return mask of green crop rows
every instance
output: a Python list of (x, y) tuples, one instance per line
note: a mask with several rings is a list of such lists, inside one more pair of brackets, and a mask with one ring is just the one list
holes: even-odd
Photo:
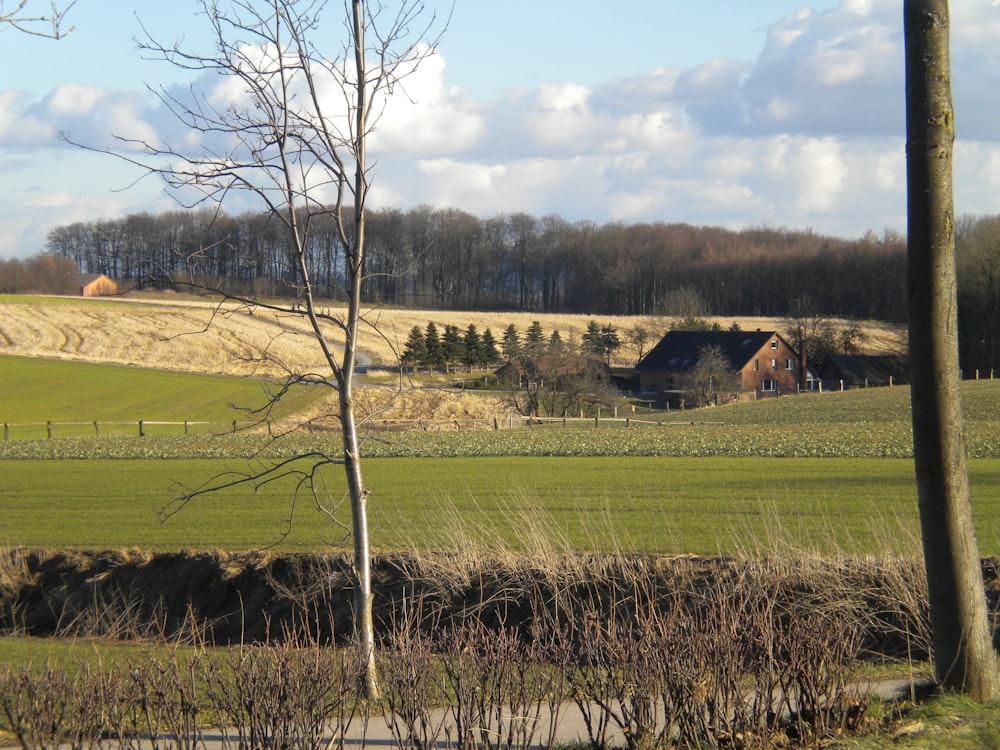
[[(706, 410), (654, 414), (629, 411), (629, 422), (606, 420), (584, 427), (556, 423), (525, 428), (463, 432), (370, 433), (364, 445), (375, 545), (384, 548), (463, 548), (472, 544), (516, 549), (545, 544), (567, 549), (700, 553), (796, 547), (820, 551), (913, 550), (917, 539), (907, 388), (880, 389), (784, 398)], [(335, 464), (323, 470), (322, 504), (338, 508), (339, 526), (317, 511), (314, 497), (296, 490), (295, 477), (262, 486), (247, 484), (201, 497), (161, 524), (161, 512), (188, 487), (249, 472), (305, 450), (340, 454), (337, 434), (301, 434), (277, 440), (243, 434), (108, 436), (8, 440), (0, 443), (0, 544), (55, 547), (180, 549), (220, 547), (246, 549), (280, 543), (283, 549), (306, 550), (347, 544), (342, 474)], [(262, 382), (46, 361), (42, 378), (39, 362), (0, 357), (0, 407), (23, 420), (86, 420), (77, 403), (106, 404), (95, 419), (188, 418), (197, 415), (225, 422), (234, 413), (229, 404), (261, 397)], [(1000, 381), (964, 384), (972, 485), (982, 553), (1000, 552)], [(303, 391), (298, 406), (315, 396)]]

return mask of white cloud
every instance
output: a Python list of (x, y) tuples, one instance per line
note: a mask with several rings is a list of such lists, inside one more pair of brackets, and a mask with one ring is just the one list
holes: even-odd
[(814, 139), (781, 136), (771, 141), (763, 159), (763, 164), (772, 183), (786, 186), (789, 207), (796, 215), (827, 211), (834, 205), (847, 177), (847, 169), (840, 144), (833, 138)]
[(676, 154), (679, 158), (690, 148), (694, 135), (690, 130), (679, 123), (677, 113), (665, 110), (651, 113), (627, 115), (615, 129), (622, 137), (619, 142), (624, 149)]
[(27, 98), (24, 93), (16, 90), (0, 91), (0, 147), (17, 147), (42, 145), (54, 140), (56, 133), (50, 124), (28, 112), (24, 111), (23, 104)]
[(106, 96), (107, 91), (92, 86), (78, 85), (63, 85), (56, 88), (49, 97), (48, 109), (50, 113), (58, 117), (86, 115), (93, 111), (100, 102)]
[[(588, 86), (572, 81), (512, 89), (488, 101), (477, 101), (471, 92), (449, 85), (449, 62), (441, 53), (426, 59), (391, 99), (368, 147), (375, 161), (373, 203), (404, 208), (423, 203), (489, 215), (502, 211), (561, 214), (568, 220), (684, 221), (731, 226), (763, 224), (802, 227), (839, 234), (860, 234), (867, 228), (904, 227), (905, 182), (901, 15), (898, 0), (843, 0), (838, 6), (818, 13), (804, 9), (773, 24), (758, 58), (747, 62), (714, 58), (686, 69), (664, 64), (626, 78)], [(192, 149), (209, 138), (180, 124), (164, 108), (135, 93), (66, 84), (35, 104), (16, 91), (0, 91), (0, 170), (8, 185), (40, 185), (29, 206), (20, 187), (17, 200), (0, 201), (0, 219), (9, 235), (44, 237), (45, 210), (59, 223), (76, 216), (85, 220), (150, 204), (151, 196), (122, 193), (107, 197), (100, 166), (79, 169), (72, 188), (43, 173), (38, 162), (20, 158), (28, 145), (58, 146), (42, 154), (65, 153), (55, 135), (66, 129), (77, 139), (101, 145), (111, 132)], [(1000, 17), (995, 0), (967, 0), (952, 7), (952, 61), (958, 138), (955, 168), (956, 201), (959, 212), (996, 213), (1000, 190), (1000, 127), (995, 101), (1000, 84)], [(205, 76), (193, 83), (220, 105), (241, 104), (246, 99), (240, 83)], [(325, 82), (322, 98), (337, 116), (345, 112), (342, 92)]]
[(485, 126), (476, 104), (460, 89), (448, 86), (446, 82), (447, 65), (443, 55), (436, 54), (423, 60), (417, 70), (407, 75), (399, 91), (389, 99), (371, 140), (371, 151), (421, 156), (453, 154), (471, 148), (483, 137)]

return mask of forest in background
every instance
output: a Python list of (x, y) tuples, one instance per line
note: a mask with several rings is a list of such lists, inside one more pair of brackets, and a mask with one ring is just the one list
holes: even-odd
[[(498, 310), (634, 315), (784, 316), (803, 298), (817, 314), (898, 322), (905, 319), (905, 242), (894, 234), (846, 240), (800, 231), (764, 227), (738, 231), (685, 224), (572, 223), (554, 215), (539, 218), (519, 212), (482, 219), (464, 211), (421, 206), (405, 211), (390, 209), (368, 213), (365, 297), (371, 302), (408, 308)], [(137, 214), (114, 220), (70, 224), (53, 229), (48, 236), (47, 252), (74, 260), (83, 272), (104, 273), (125, 285), (185, 280), (223, 286), (230, 292), (265, 296), (286, 295), (301, 286), (288, 260), (291, 255), (280, 230), (266, 214), (248, 213), (233, 216), (181, 211), (157, 215)], [(309, 233), (308, 264), (314, 288), (330, 299), (336, 298), (343, 279), (343, 248), (332, 226), (315, 217)]]
[[(365, 292), (367, 302), (404, 308), (624, 315), (767, 317), (809, 316), (904, 322), (906, 315), (906, 239), (889, 231), (850, 240), (783, 228), (757, 227), (738, 230), (685, 224), (568, 222), (555, 214), (539, 218), (521, 212), (481, 218), (460, 210), (419, 206), (409, 210), (385, 209), (369, 213)], [(265, 214), (250, 212), (233, 216), (202, 211), (174, 211), (58, 226), (48, 234), (47, 255), (72, 261), (82, 273), (105, 273), (126, 287), (165, 288), (191, 284), (259, 297), (295, 295), (300, 287), (281, 233)], [(963, 368), (996, 369), (1000, 359), (1000, 217), (961, 217), (956, 228), (959, 279), (961, 360)], [(314, 218), (310, 229), (309, 268), (315, 290), (330, 300), (338, 300), (343, 278), (343, 249), (332, 226)], [(52, 288), (64, 265), (39, 259), (0, 261), (0, 291), (73, 291)]]

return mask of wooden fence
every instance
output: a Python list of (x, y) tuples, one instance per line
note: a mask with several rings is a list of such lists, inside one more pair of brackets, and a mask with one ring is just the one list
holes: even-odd
[[(70, 421), (62, 422), (50, 421), (34, 423), (15, 423), (3, 422), (3, 441), (16, 438), (29, 439), (64, 437), (94, 437), (99, 438), (103, 436), (146, 436), (150, 427), (166, 426), (178, 429), (168, 432), (187, 435), (194, 430), (203, 431), (211, 422), (187, 420), (181, 421), (143, 420), (133, 421)], [(226, 431), (236, 432), (238, 422), (233, 422), (225, 426)]]
[[(191, 420), (179, 421), (149, 420), (127, 421), (51, 421), (31, 423), (3, 423), (3, 441), (72, 438), (93, 438), (195, 435), (222, 435), (248, 432), (274, 435), (299, 430), (320, 434), (333, 434), (339, 432), (339, 423), (331, 420), (309, 423), (257, 422), (237, 422), (223, 423)], [(469, 419), (370, 419), (363, 422), (363, 429), (391, 432), (412, 431), (479, 431), (490, 430), (561, 427), (620, 428), (663, 427), (689, 423), (685, 421), (664, 422), (632, 416), (530, 417), (509, 414), (497, 417)]]

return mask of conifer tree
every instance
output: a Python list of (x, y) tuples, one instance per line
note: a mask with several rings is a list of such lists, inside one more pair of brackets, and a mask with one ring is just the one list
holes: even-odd
[(500, 358), (500, 352), (498, 349), (496, 341), (490, 329), (486, 328), (482, 336), (482, 347), (484, 364), (488, 366), (496, 364)]
[(447, 370), (456, 364), (463, 362), (465, 357), (464, 344), (461, 333), (457, 326), (453, 325), (446, 325), (444, 331), (442, 338), (442, 348), (443, 358)]
[(463, 340), (463, 363), (470, 367), (470, 368), (484, 365), (483, 347), (482, 340), (474, 324), (470, 324), (465, 332)]
[(536, 356), (544, 350), (544, 333), (541, 325), (539, 321), (533, 321), (527, 330), (525, 336), (524, 348), (525, 352), (528, 356)]
[(522, 349), (520, 336), (515, 325), (510, 323), (505, 330), (502, 338), (501, 347), (501, 351), (505, 359), (510, 360), (518, 357), (521, 353)]
[(427, 354), (427, 349), (424, 336), (419, 326), (414, 326), (411, 330), (406, 342), (402, 359), (404, 364), (411, 366), (417, 366), (426, 364)]
[(426, 326), (424, 339), (426, 354), (426, 364), (431, 368), (441, 366), (445, 364), (444, 354), (441, 340), (436, 326), (432, 321)]

